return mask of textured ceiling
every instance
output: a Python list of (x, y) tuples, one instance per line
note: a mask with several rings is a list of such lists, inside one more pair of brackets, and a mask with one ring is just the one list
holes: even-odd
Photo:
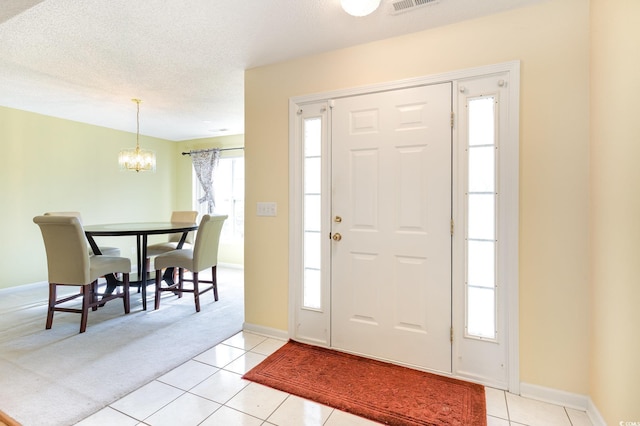
[(135, 132), (135, 107), (132, 98), (141, 98), (140, 133), (176, 141), (244, 132), (243, 82), (245, 69), (430, 28), (531, 4), (543, 0), (443, 0), (407, 13), (391, 15), (389, 0), (383, 0), (380, 8), (366, 18), (353, 18), (342, 11), (339, 0), (108, 0), (1, 0), (0, 5), (0, 105), (112, 128)]

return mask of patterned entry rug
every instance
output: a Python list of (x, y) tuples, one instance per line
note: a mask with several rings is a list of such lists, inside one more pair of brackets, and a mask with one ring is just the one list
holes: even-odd
[(296, 342), (290, 340), (288, 343), (246, 374), (243, 378), (382, 423), (392, 425), (467, 425), (486, 426), (486, 409), (484, 386), (408, 368)]

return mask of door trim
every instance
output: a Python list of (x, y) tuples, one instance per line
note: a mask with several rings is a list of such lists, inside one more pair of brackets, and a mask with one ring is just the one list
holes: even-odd
[[(330, 107), (330, 100), (334, 98), (450, 81), (507, 72), (510, 76), (509, 93), (511, 111), (507, 133), (508, 142), (503, 148), (504, 165), (501, 171), (509, 176), (503, 188), (502, 198), (507, 216), (501, 225), (506, 233), (504, 242), (510, 253), (509, 260), (500, 270), (508, 283), (505, 312), (507, 316), (507, 325), (508, 391), (519, 394), (520, 383), (519, 368), (519, 280), (519, 257), (518, 253), (519, 241), (519, 102), (520, 76), (520, 61), (512, 61), (503, 63), (402, 80), (290, 98), (289, 103), (289, 267), (289, 338), (295, 338), (299, 291), (302, 251), (300, 232), (302, 219), (302, 204), (301, 195), (302, 170), (300, 166), (300, 146), (296, 118), (301, 106), (305, 104), (326, 102)], [(330, 342), (320, 339), (311, 343), (328, 347)], [(460, 108), (454, 95), (454, 110), (457, 114)], [(457, 132), (454, 128), (454, 140), (457, 140)], [(461, 308), (452, 305), (453, 310)]]

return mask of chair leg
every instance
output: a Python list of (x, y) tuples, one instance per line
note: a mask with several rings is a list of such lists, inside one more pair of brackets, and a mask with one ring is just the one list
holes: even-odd
[(92, 298), (92, 289), (91, 291), (92, 284), (87, 284), (82, 286), (83, 295), (81, 316), (80, 333), (82, 333), (86, 331), (88, 316), (88, 310), (91, 298)]
[(155, 303), (154, 308), (155, 310), (159, 309), (160, 305), (161, 289), (161, 283), (162, 279), (161, 274), (161, 270), (156, 270), (155, 281)]
[(143, 310), (146, 311), (147, 307), (147, 284), (146, 277), (143, 277), (141, 282), (140, 283), (141, 290), (142, 294), (142, 302)]
[(193, 278), (193, 287), (195, 306), (196, 308), (196, 312), (200, 312), (200, 298), (198, 282), (198, 272), (192, 272)]
[(97, 295), (98, 291), (98, 284), (97, 280), (90, 285), (91, 295), (90, 300), (92, 307), (92, 311), (97, 311), (98, 307), (96, 303), (96, 305), (94, 305), (96, 301), (97, 303), (98, 297)]
[(129, 274), (127, 273), (123, 273), (122, 277), (123, 281), (123, 289), (124, 293), (123, 300), (125, 314), (129, 314), (130, 312), (130, 297), (129, 278)]
[(184, 281), (184, 268), (179, 268), (178, 277), (178, 298), (182, 298), (183, 294), (182, 289), (183, 289)]
[(48, 309), (46, 323), (46, 329), (51, 329), (52, 325), (54, 310), (55, 303), (56, 299), (56, 284), (52, 283), (49, 283), (49, 296)]
[(214, 296), (214, 300), (217, 301), (219, 300), (218, 294), (217, 279), (217, 266), (213, 266), (212, 269), (212, 281)]
[(147, 257), (145, 260), (145, 271), (149, 272), (150, 270), (150, 258)]

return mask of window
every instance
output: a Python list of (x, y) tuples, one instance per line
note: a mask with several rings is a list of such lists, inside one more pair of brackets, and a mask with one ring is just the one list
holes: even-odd
[[(214, 211), (215, 214), (225, 214), (229, 216), (222, 231), (221, 237), (221, 241), (230, 242), (241, 240), (244, 238), (244, 157), (224, 157), (219, 159), (219, 162), (214, 171), (213, 182), (215, 206)], [(202, 197), (204, 192), (194, 173), (193, 185), (194, 191), (194, 210), (198, 211), (200, 215), (207, 214), (207, 207), (205, 203), (199, 203), (198, 199)]]
[(289, 300), (295, 305), (293, 313), (290, 317), (291, 330), (295, 330), (295, 337), (303, 341), (329, 345), (330, 313), (330, 266), (331, 241), (328, 237), (330, 228), (330, 206), (328, 202), (330, 180), (327, 157), (328, 153), (328, 116), (329, 106), (327, 101), (300, 104), (290, 103), (293, 126), (290, 141), (290, 161), (289, 222), (291, 227), (290, 252), (291, 258), (289, 279), (290, 289)]
[(303, 124), (304, 150), (304, 159), (303, 163), (304, 173), (304, 217), (303, 221), (304, 257), (303, 265), (304, 271), (303, 308), (321, 309), (321, 184), (322, 180), (321, 161), (322, 121), (320, 117), (304, 118)]
[(496, 96), (484, 96), (468, 100), (468, 144), (466, 149), (468, 164), (468, 178), (466, 196), (467, 207), (466, 264), (466, 287), (467, 301), (466, 330), (468, 336), (489, 339), (496, 338), (496, 229), (496, 139), (495, 135), (496, 117)]

